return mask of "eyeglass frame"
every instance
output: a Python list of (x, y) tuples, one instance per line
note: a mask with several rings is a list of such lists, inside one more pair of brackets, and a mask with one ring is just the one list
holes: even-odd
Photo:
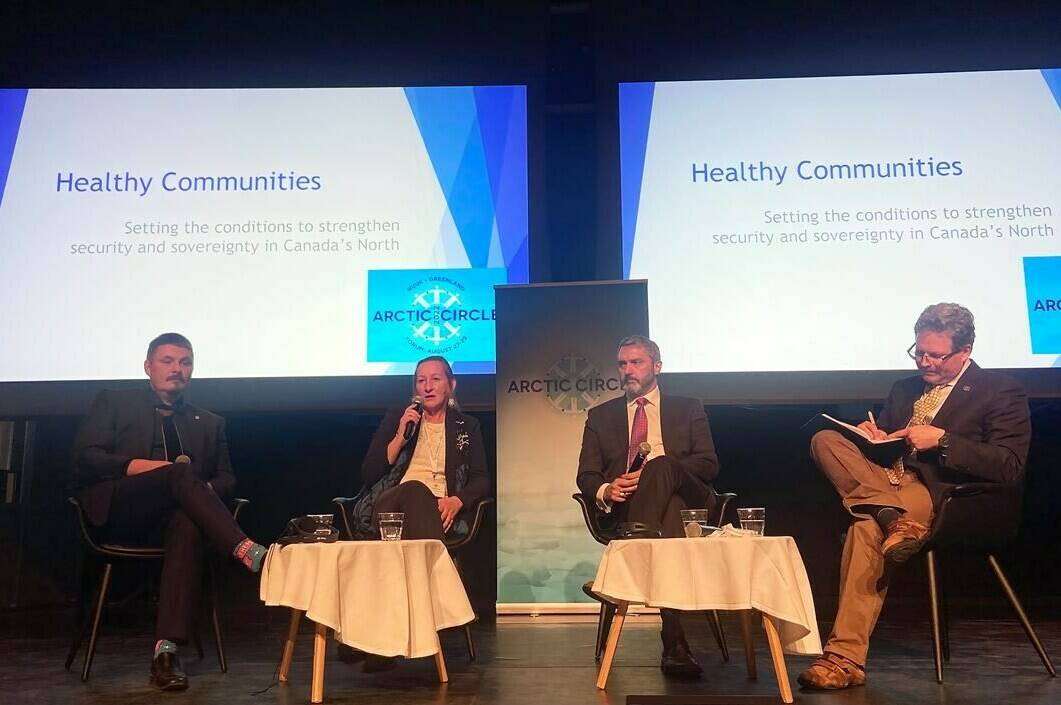
[(965, 346), (951, 352), (938, 356), (923, 351), (919, 356), (914, 352), (917, 344), (915, 341), (905, 352), (913, 361), (918, 362), (923, 358), (927, 358), (935, 364), (942, 364), (956, 355), (964, 351)]

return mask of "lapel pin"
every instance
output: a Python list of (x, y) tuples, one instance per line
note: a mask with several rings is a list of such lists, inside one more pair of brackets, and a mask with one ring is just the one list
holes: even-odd
[(194, 420), (200, 420), (200, 416), (196, 415), (194, 416)]
[(969, 385), (965, 385), (962, 387), (962, 391), (967, 392), (971, 391), (971, 387)]

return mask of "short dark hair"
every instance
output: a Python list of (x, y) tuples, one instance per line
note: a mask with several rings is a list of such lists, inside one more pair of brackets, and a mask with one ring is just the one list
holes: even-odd
[(178, 333), (170, 332), (159, 335), (150, 342), (148, 347), (146, 359), (150, 360), (158, 348), (163, 345), (172, 345), (190, 350), (193, 350), (192, 345), (186, 337)]
[(654, 363), (661, 361), (661, 355), (659, 347), (656, 343), (647, 337), (642, 335), (631, 335), (622, 339), (618, 344), (617, 349), (629, 346), (639, 346), (645, 349)]
[(975, 331), (973, 315), (967, 308), (955, 303), (938, 303), (925, 308), (915, 323), (914, 330), (915, 336), (924, 331), (950, 334), (952, 341), (953, 350), (958, 350), (967, 345), (972, 345), (975, 339)]

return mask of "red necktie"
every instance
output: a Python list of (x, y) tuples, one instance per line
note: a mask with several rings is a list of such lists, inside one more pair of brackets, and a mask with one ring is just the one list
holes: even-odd
[(628, 451), (627, 468), (629, 468), (634, 458), (638, 451), (640, 444), (647, 441), (648, 429), (648, 424), (647, 415), (644, 407), (648, 400), (642, 397), (635, 400), (637, 407), (634, 414), (631, 430)]

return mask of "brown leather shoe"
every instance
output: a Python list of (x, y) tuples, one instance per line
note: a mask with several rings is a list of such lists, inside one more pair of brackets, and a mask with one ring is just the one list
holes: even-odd
[(803, 687), (809, 689), (832, 690), (864, 685), (866, 680), (865, 672), (863, 668), (847, 658), (827, 651), (823, 656), (819, 658), (806, 670), (797, 676), (797, 682)]
[(928, 527), (911, 519), (899, 518), (889, 524), (887, 535), (881, 546), (884, 557), (887, 562), (898, 565), (905, 562), (920, 550), (928, 533)]

